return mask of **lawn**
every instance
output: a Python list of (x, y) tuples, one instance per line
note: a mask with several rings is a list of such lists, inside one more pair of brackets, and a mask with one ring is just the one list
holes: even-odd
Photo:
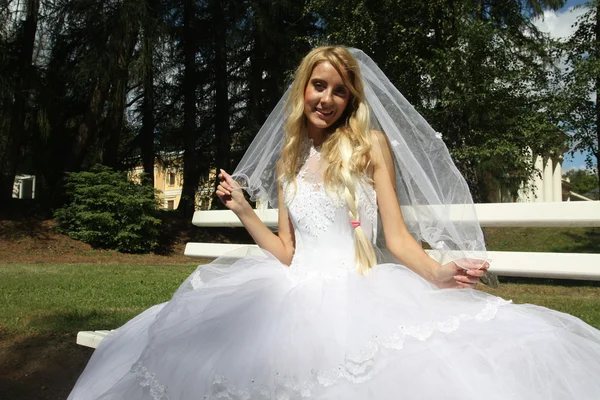
[(143, 265), (137, 264), (0, 264), (0, 399), (23, 400), (64, 400), (92, 354), (92, 350), (75, 344), (76, 333), (81, 330), (97, 330), (117, 327), (149, 306), (168, 300), (181, 282), (195, 269), (196, 264)]
[(584, 227), (556, 227), (532, 228), (505, 227), (501, 228), (485, 228), (484, 232), (488, 249), (495, 251), (536, 252), (588, 253), (600, 253), (600, 228), (596, 227), (582, 228)]
[[(75, 344), (77, 331), (115, 328), (151, 305), (168, 300), (179, 285), (195, 268), (194, 264), (176, 265), (102, 264), (0, 264), (0, 399), (25, 400), (64, 400), (92, 354), (93, 350)], [(595, 327), (600, 328), (600, 284), (591, 282), (514, 279), (503, 279), (499, 289), (481, 288), (489, 292), (520, 303), (526, 302), (546, 306), (578, 316)]]
[(96, 330), (116, 327), (150, 306), (168, 300), (181, 282), (195, 269), (196, 264), (174, 265), (96, 264), (9, 264), (0, 266), (0, 329), (11, 332), (44, 334), (49, 333), (67, 333), (82, 330)]
[[(93, 350), (75, 344), (77, 331), (116, 328), (149, 306), (168, 300), (180, 284), (196, 267), (196, 262), (181, 255), (186, 238), (177, 243), (178, 248), (169, 256), (115, 254), (94, 249), (49, 231), (15, 237), (0, 234), (0, 290), (0, 399), (25, 400), (64, 400), (92, 354)], [(499, 287), (494, 289), (481, 287), (486, 291), (518, 303), (532, 303), (572, 314), (600, 329), (600, 282), (507, 278), (503, 278)], [(600, 253), (600, 228), (571, 228), (567, 229), (543, 228), (498, 228), (485, 230), (490, 250), (508, 251), (583, 252)]]
[[(97, 330), (117, 327), (150, 306), (168, 300), (181, 282), (195, 269), (195, 264), (175, 265), (95, 264), (9, 264), (0, 266), (0, 329), (6, 333), (35, 334), (55, 334), (72, 333), (81, 330)], [(588, 282), (505, 278), (500, 286), (495, 289), (482, 287), (485, 291), (512, 300), (516, 303), (532, 303), (549, 307), (578, 316), (595, 327), (600, 328), (600, 283)]]

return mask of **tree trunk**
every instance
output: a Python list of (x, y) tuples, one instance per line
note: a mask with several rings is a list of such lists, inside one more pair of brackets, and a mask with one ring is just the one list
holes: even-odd
[(21, 148), (26, 141), (25, 119), (33, 69), (32, 64), (33, 53), (39, 13), (40, 0), (28, 0), (27, 7), (27, 16), (23, 26), (23, 31), (20, 49), (17, 62), (18, 66), (16, 76), (14, 100), (6, 149), (2, 174), (0, 176), (0, 200), (9, 201), (12, 197), (12, 193), (14, 180), (21, 158)]
[[(596, 115), (596, 134), (597, 138), (595, 155), (596, 159), (596, 169), (598, 181), (599, 195), (600, 193), (600, 107), (598, 103), (598, 98), (600, 95), (600, 72), (597, 71), (596, 74), (595, 88), (596, 96), (595, 111)], [(598, 12), (598, 6), (596, 3), (595, 37), (595, 41), (596, 65), (600, 64), (600, 16)]]
[[(255, 21), (253, 44), (250, 57), (249, 95), (248, 109), (249, 111), (251, 126), (257, 133), (261, 124), (264, 120), (261, 110), (261, 105), (263, 73), (263, 68), (265, 56), (261, 41), (261, 37), (258, 31), (258, 21)], [(260, 18), (260, 14), (255, 10), (255, 19)]]
[(98, 125), (109, 91), (109, 83), (106, 77), (102, 76), (97, 78), (97, 82), (93, 91), (89, 98), (87, 107), (85, 111), (83, 120), (79, 127), (65, 165), (65, 171), (78, 171), (81, 167), (93, 139), (96, 135), (98, 130)]
[[(230, 173), (231, 151), (231, 136), (229, 118), (228, 91), (227, 60), (227, 26), (225, 16), (220, 1), (213, 0), (213, 16), (214, 20), (213, 25), (216, 29), (214, 33), (214, 44), (215, 56), (214, 61), (215, 81), (215, 94), (216, 98), (215, 107), (215, 133), (217, 141), (216, 166), (217, 171), (222, 168)], [(218, 185), (218, 178), (215, 184)]]
[(154, 114), (154, 99), (153, 82), (154, 78), (153, 69), (153, 48), (147, 27), (144, 32), (143, 50), (145, 59), (144, 62), (144, 75), (143, 82), (144, 88), (143, 111), (141, 133), (140, 131), (141, 154), (144, 171), (146, 175), (146, 181), (154, 187), (154, 166), (155, 162), (154, 145), (154, 131), (155, 127)]
[(184, 53), (184, 74), (183, 81), (184, 103), (184, 154), (183, 158), (184, 170), (182, 194), (178, 209), (182, 216), (187, 219), (191, 218), (195, 210), (195, 199), (199, 181), (198, 161), (196, 147), (197, 140), (196, 117), (196, 102), (195, 65), (196, 50), (193, 23), (195, 16), (194, 0), (185, 0), (184, 7), (183, 36), (182, 40)]
[(103, 147), (102, 160), (103, 164), (114, 169), (119, 169), (118, 151), (123, 121), (123, 116), (125, 105), (126, 85), (128, 83), (121, 78), (117, 78), (112, 87), (109, 95), (106, 121), (103, 129), (106, 140)]
[(120, 43), (116, 43), (117, 47), (116, 62), (116, 71), (113, 85), (111, 90), (104, 135), (107, 139), (104, 145), (103, 160), (103, 164), (118, 170), (119, 166), (118, 152), (123, 125), (128, 81), (129, 79), (129, 67), (139, 31), (138, 24), (132, 21), (132, 25), (122, 28), (126, 30), (121, 37)]

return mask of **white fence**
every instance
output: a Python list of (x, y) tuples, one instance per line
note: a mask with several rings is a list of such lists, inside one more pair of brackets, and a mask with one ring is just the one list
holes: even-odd
[[(484, 227), (600, 227), (600, 201), (587, 202), (510, 203), (476, 204), (475, 206), (480, 224)], [(573, 279), (600, 280), (600, 254), (545, 253), (523, 252), (504, 252), (490, 251), (489, 256), (492, 260), (490, 271), (503, 276), (539, 277)], [(187, 243), (184, 255), (195, 257), (214, 258), (238, 249), (241, 254), (260, 250), (253, 245), (207, 243)], [(200, 227), (242, 227), (239, 220), (230, 210), (217, 210), (213, 211), (197, 211), (193, 218), (193, 224)], [(277, 227), (277, 209), (254, 210), (264, 223), (270, 227)], [(410, 219), (413, 214), (410, 207), (402, 207), (405, 218)], [(455, 211), (460, 212), (460, 206)]]
[[(485, 227), (600, 227), (600, 201), (593, 202), (527, 203), (476, 204), (476, 209), (480, 223)], [(492, 260), (490, 270), (502, 276), (541, 277), (571, 279), (600, 280), (600, 254), (543, 253), (523, 252), (500, 252), (490, 251), (489, 256)], [(236, 256), (235, 249), (239, 251), (238, 256), (261, 251), (254, 245), (207, 243), (187, 243), (184, 255), (195, 257), (212, 258), (226, 254)], [(231, 211), (197, 211), (193, 218), (193, 224), (200, 227), (242, 227), (241, 223)], [(77, 338), (77, 343), (84, 346), (95, 348), (110, 331), (79, 331)], [(254, 210), (267, 226), (277, 227), (277, 209)], [(402, 207), (406, 219), (411, 217), (410, 207)]]

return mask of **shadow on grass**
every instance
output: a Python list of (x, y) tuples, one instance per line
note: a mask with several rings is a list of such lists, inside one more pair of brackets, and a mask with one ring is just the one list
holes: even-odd
[(553, 227), (501, 227), (499, 228), (484, 228), (484, 234), (489, 250), (502, 251), (545, 252), (568, 253), (600, 253), (600, 227), (590, 227), (588, 228), (576, 227), (569, 228), (565, 227), (551, 228)]
[(18, 335), (2, 334), (0, 341), (0, 398), (15, 400), (62, 400), (66, 399), (70, 391), (93, 353), (93, 349), (75, 345), (76, 332), (69, 334), (46, 334)]
[(575, 242), (571, 245), (568, 252), (581, 253), (600, 253), (600, 228), (586, 228), (583, 233), (567, 232), (561, 233)]
[(108, 330), (117, 328), (142, 311), (137, 308), (123, 308), (123, 309), (103, 311), (91, 310), (67, 310), (63, 312), (55, 312), (34, 318), (29, 322), (29, 326), (41, 332), (49, 332), (63, 334), (77, 333), (78, 331), (101, 330)]
[(120, 310), (109, 312), (72, 310), (64, 312), (56, 312), (31, 321), (30, 326), (43, 333), (28, 333), (0, 332), (0, 399), (23, 400), (37, 399), (42, 400), (65, 400), (92, 354), (94, 350), (76, 344), (77, 331), (89, 330), (114, 329), (121, 325), (136, 313), (132, 310)]
[(523, 284), (542, 285), (556, 286), (575, 287), (600, 287), (600, 281), (579, 280), (565, 279), (536, 278), (518, 277), (511, 277), (501, 276), (497, 278), (499, 278), (500, 284), (509, 283)]

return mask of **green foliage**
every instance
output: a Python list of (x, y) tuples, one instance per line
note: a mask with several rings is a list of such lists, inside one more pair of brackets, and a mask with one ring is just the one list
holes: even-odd
[[(591, 79), (598, 70), (595, 63), (593, 14), (581, 21), (569, 58), (579, 75), (556, 74), (553, 82), (548, 71), (558, 44), (548, 40), (532, 25), (532, 18), (564, 6), (565, 0), (486, 1), (398, 0), (304, 0), (196, 1), (162, 2), (158, 0), (81, 1), (59, 0), (41, 3), (35, 47), (35, 69), (27, 75), (29, 91), (23, 132), (13, 132), (20, 142), (19, 151), (6, 151), (15, 81), (21, 39), (16, 21), (22, 20), (10, 8), (0, 7), (0, 18), (10, 34), (0, 37), (0, 102), (0, 163), (9, 159), (24, 172), (35, 174), (39, 183), (35, 194), (55, 206), (59, 205), (64, 171), (77, 171), (99, 163), (126, 170), (146, 159), (146, 170), (167, 154), (185, 154), (183, 199), (179, 208), (193, 210), (193, 192), (218, 164), (235, 165), (285, 89), (296, 65), (309, 48), (324, 43), (354, 46), (368, 52), (399, 90), (443, 136), (460, 170), (465, 176), (477, 201), (487, 201), (499, 188), (513, 192), (535, 172), (528, 151), (543, 154), (563, 152), (564, 130), (583, 133), (574, 144), (593, 146), (595, 104), (589, 101)], [(558, 102), (559, 88), (573, 88)]]
[[(571, 154), (579, 152), (586, 154), (586, 163), (589, 169), (597, 165), (600, 157), (600, 150), (598, 146), (600, 135), (599, 122), (600, 114), (594, 94), (600, 87), (600, 39), (597, 34), (600, 28), (597, 15), (598, 7), (598, 1), (596, 0), (580, 5), (587, 10), (577, 21), (575, 25), (576, 30), (563, 45), (564, 54), (568, 63), (568, 67), (562, 77), (564, 84), (562, 93), (564, 100), (564, 122), (571, 135)], [(600, 184), (600, 174), (596, 179), (596, 187)]]
[(574, 170), (570, 170), (565, 173), (564, 176), (569, 178), (571, 185), (572, 191), (579, 194), (583, 195), (587, 195), (592, 193), (596, 189), (598, 184), (596, 176), (593, 171), (587, 170), (578, 169)]
[(370, 54), (390, 79), (436, 130), (441, 132), (456, 164), (467, 180), (475, 200), (481, 202), (491, 201), (500, 189), (508, 190), (513, 196), (535, 171), (530, 154), (563, 153), (565, 135), (557, 121), (555, 92), (547, 68), (555, 61), (552, 49), (555, 44), (540, 34), (531, 22), (531, 16), (538, 15), (546, 8), (557, 9), (565, 2), (555, 0), (516, 2), (446, 1), (416, 2), (392, 0), (348, 0), (342, 5), (321, 0), (314, 0), (313, 5), (322, 17), (329, 40), (361, 48)]
[(69, 173), (65, 187), (68, 199), (67, 204), (56, 211), (55, 216), (59, 224), (59, 231), (68, 234), (71, 238), (85, 242), (96, 247), (112, 249), (124, 252), (135, 253), (151, 251), (157, 247), (161, 221), (157, 218), (159, 202), (153, 187), (131, 181), (125, 173), (114, 172), (109, 168), (98, 165), (87, 172)]

